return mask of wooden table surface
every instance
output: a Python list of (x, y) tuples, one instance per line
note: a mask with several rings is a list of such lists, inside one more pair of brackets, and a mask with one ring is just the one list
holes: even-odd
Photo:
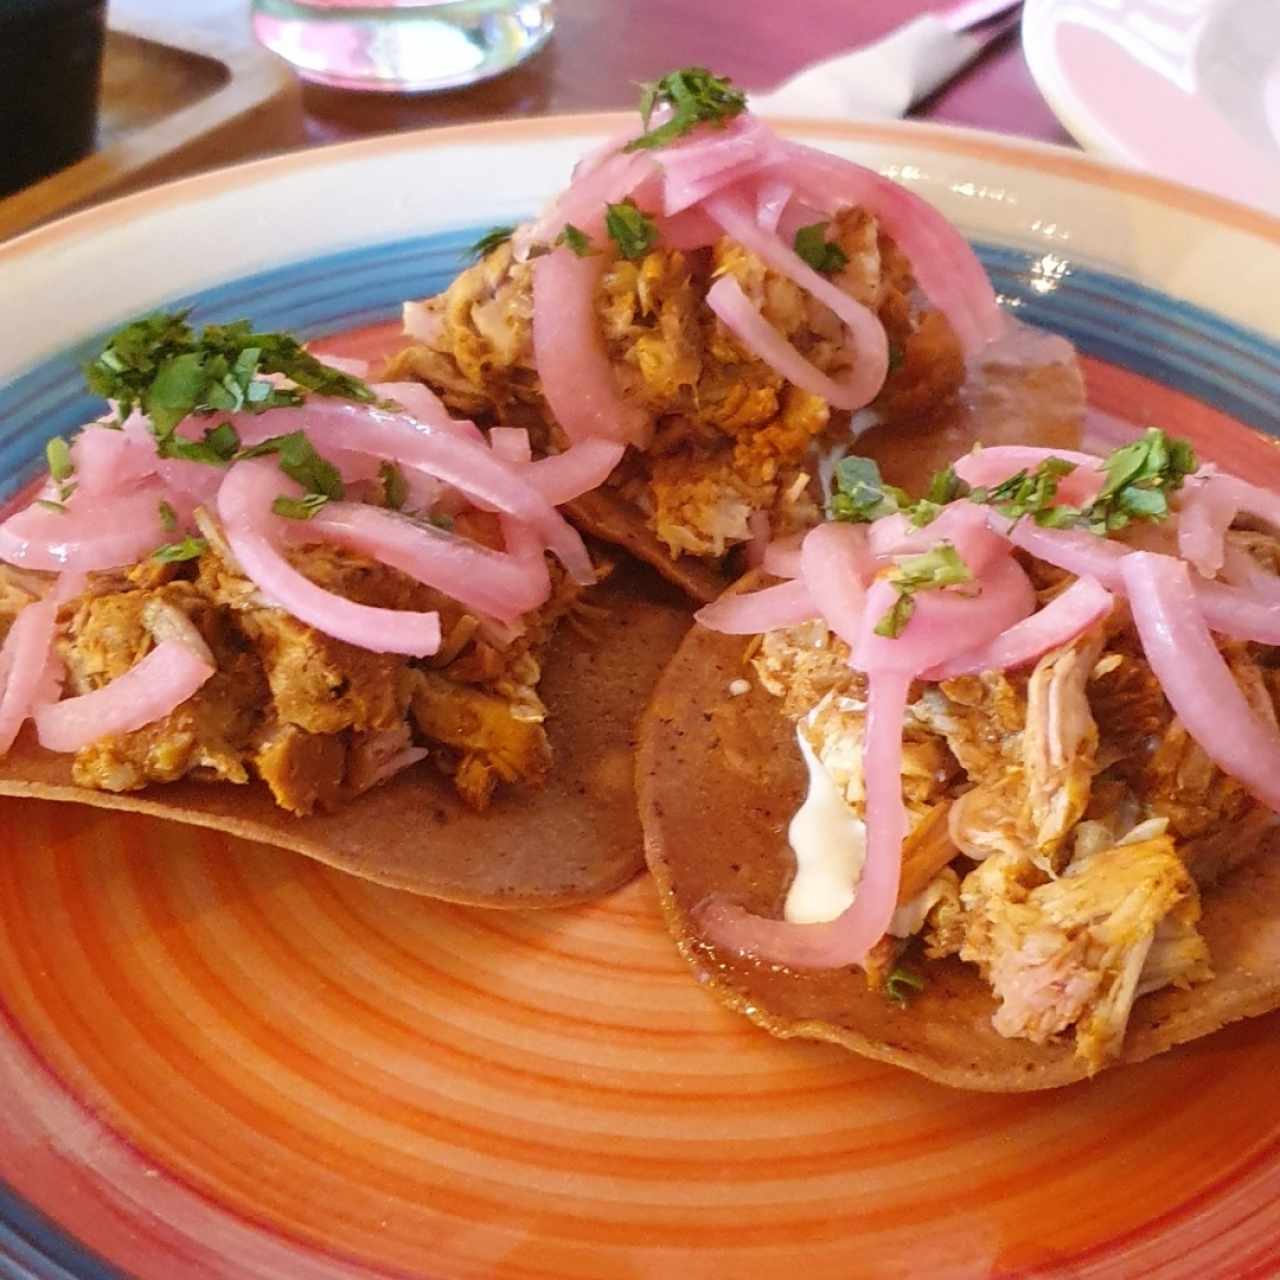
[[(767, 89), (806, 64), (871, 41), (925, 10), (946, 8), (940, 0), (661, 0), (557, 0), (558, 29), (545, 50), (507, 76), (465, 90), (420, 97), (354, 93), (307, 86), (304, 91), (305, 142), (312, 145), (419, 127), (500, 117), (629, 107), (635, 103), (635, 81), (650, 79), (677, 65), (702, 64), (729, 75), (748, 89)], [(914, 114), (925, 118), (1069, 143), (1031, 79), (1015, 31), (986, 52), (980, 62)], [(252, 41), (246, 0), (111, 0), (110, 12), (175, 21), (225, 39)]]

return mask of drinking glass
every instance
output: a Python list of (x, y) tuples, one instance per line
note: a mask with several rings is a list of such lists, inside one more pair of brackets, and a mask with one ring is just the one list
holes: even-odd
[(397, 92), (426, 92), (469, 85), (507, 71), (537, 51), (549, 38), (554, 25), (552, 0), (252, 0), (254, 32), (262, 43), (291, 63), (306, 80), (343, 88)]

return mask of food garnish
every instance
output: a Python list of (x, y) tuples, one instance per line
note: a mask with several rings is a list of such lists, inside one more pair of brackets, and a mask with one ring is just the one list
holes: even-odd
[[(964, 456), (931, 487), (937, 509), (926, 529), (915, 527), (863, 460), (846, 460), (838, 492), (856, 523), (835, 521), (808, 533), (797, 555), (764, 560), (790, 583), (729, 597), (699, 615), (706, 626), (737, 634), (749, 623), (763, 632), (819, 617), (850, 648), (850, 662), (867, 676), (869, 724), (886, 733), (874, 707), (888, 707), (895, 734), (878, 748), (888, 759), (901, 751), (902, 702), (910, 683), (1022, 667), (1075, 640), (1109, 614), (1118, 595), (1131, 600), (1138, 639), (1171, 707), (1210, 760), (1266, 805), (1280, 813), (1280, 736), (1240, 692), (1213, 634), (1241, 641), (1280, 645), (1277, 577), (1223, 552), (1227, 526), (1240, 512), (1280, 525), (1280, 497), (1212, 469), (1198, 470), (1191, 447), (1155, 430), (1106, 458), (1019, 446), (991, 447)], [(725, 908), (715, 919), (726, 945), (753, 947), (773, 961), (820, 967), (857, 963), (893, 913), (891, 866), (901, 857), (901, 779), (882, 785), (869, 737), (865, 749), (868, 857), (858, 917), (848, 925), (790, 926)], [(1139, 552), (1107, 535), (1132, 519), (1161, 520), (1172, 515), (1168, 496), (1185, 487), (1178, 555)], [(1014, 550), (1078, 576), (1042, 606)], [(1193, 542), (1199, 557), (1223, 566), (1232, 582), (1191, 575), (1187, 547)], [(848, 556), (808, 553), (837, 528), (847, 535)], [(1197, 503), (1211, 510), (1194, 521)], [(964, 584), (972, 591), (938, 590)]]
[[(642, 86), (640, 110), (646, 132), (625, 145), (625, 152), (660, 148), (687, 134), (700, 124), (705, 123), (723, 127), (728, 121), (746, 110), (746, 94), (733, 86), (729, 78), (716, 76), (705, 68), (690, 66), (667, 74), (659, 80)], [(672, 116), (656, 128), (650, 128), (653, 113), (660, 106), (671, 106)]]
[(850, 455), (839, 460), (832, 473), (833, 483), (827, 507), (828, 518), (856, 523), (869, 522), (894, 513), (910, 505), (910, 499), (904, 490), (884, 483), (877, 463), (872, 458)]
[[(625, 201), (606, 205), (605, 226), (608, 234), (624, 258), (634, 261), (644, 257), (657, 243), (658, 231), (653, 219), (641, 211), (629, 197)], [(585, 254), (571, 243), (574, 252), (581, 257)], [(570, 230), (567, 224), (566, 233)]]
[(884, 988), (887, 999), (903, 1008), (907, 1007), (913, 997), (925, 989), (925, 979), (923, 975), (905, 966), (898, 965), (886, 978)]
[(953, 545), (943, 541), (924, 553), (899, 559), (887, 579), (898, 593), (895, 603), (880, 619), (874, 628), (875, 634), (890, 638), (899, 637), (913, 615), (916, 607), (915, 594), (921, 591), (934, 590), (971, 582), (974, 576)]
[(563, 230), (556, 239), (555, 244), (567, 246), (577, 257), (585, 257), (595, 252), (592, 242), (589, 236), (571, 223), (566, 223)]
[(795, 233), (793, 246), (797, 254), (816, 271), (828, 275), (836, 273), (848, 265), (848, 256), (838, 244), (827, 239), (827, 230), (830, 224), (826, 221), (799, 228)]
[(1102, 464), (1107, 478), (1096, 500), (1082, 512), (1082, 521), (1096, 533), (1121, 530), (1133, 519), (1164, 519), (1169, 513), (1168, 497), (1182, 488), (1185, 478), (1196, 471), (1199, 464), (1194, 450), (1188, 442), (1169, 438), (1163, 430), (1150, 427), (1141, 439), (1113, 451)]
[(277, 454), (281, 471), (302, 486), (308, 495), (337, 500), (344, 498), (345, 489), (341, 476), (336, 467), (319, 455), (303, 430), (269, 438), (254, 446), (242, 450), (236, 455), (238, 460)]
[(990, 506), (1014, 521), (1030, 515), (1038, 524), (1048, 527), (1064, 527), (1078, 522), (1079, 514), (1075, 509), (1055, 503), (1059, 480), (1076, 469), (1075, 463), (1051, 456), (1032, 469), (1022, 469), (994, 486), (975, 486), (965, 495), (974, 503)]
[[(371, 404), (378, 398), (365, 382), (324, 364), (288, 334), (253, 331), (249, 321), (205, 326), (198, 337), (187, 321), (190, 309), (169, 313), (156, 313), (122, 328), (110, 337), (100, 355), (86, 367), (86, 380), (92, 392), (115, 402), (121, 425), (136, 408), (148, 418), (161, 455), (220, 463), (228, 461), (228, 435), (219, 428), (207, 433), (197, 450), (173, 439), (177, 425), (190, 415), (248, 412), (256, 414), (303, 403), (306, 391)], [(266, 375), (282, 374), (296, 385), (279, 387)]]
[(403, 510), (409, 496), (408, 484), (402, 469), (394, 461), (385, 460), (379, 464), (379, 476), (382, 486), (384, 502), (387, 507), (394, 510)]
[(58, 505), (64, 504), (77, 487), (71, 478), (75, 473), (67, 441), (60, 435), (51, 438), (46, 445), (46, 457), (50, 478), (56, 486)]
[(481, 236), (466, 249), (464, 256), (473, 261), (479, 261), (511, 239), (516, 230), (515, 226), (496, 226), (490, 229)]
[(188, 536), (181, 540), (158, 547), (152, 554), (152, 558), (163, 563), (176, 563), (196, 559), (207, 550), (208, 545), (204, 537)]

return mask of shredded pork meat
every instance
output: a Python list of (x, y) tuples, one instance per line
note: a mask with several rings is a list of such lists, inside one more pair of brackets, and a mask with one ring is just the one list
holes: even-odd
[[(745, 351), (704, 302), (714, 278), (730, 274), (777, 330), (822, 371), (839, 375), (845, 356), (840, 322), (828, 308), (730, 239), (692, 253), (657, 248), (638, 261), (616, 258), (607, 265), (598, 287), (596, 307), (619, 384), (628, 399), (648, 411), (653, 441), (644, 453), (631, 453), (611, 481), (640, 511), (671, 554), (718, 558), (749, 538), (752, 512), (766, 512), (774, 534), (811, 526), (818, 517), (812, 446), (831, 430), (847, 430), (848, 414), (833, 414), (824, 400), (787, 383), (766, 364)], [(460, 275), (446, 292), (425, 303), (431, 335), (396, 356), (385, 377), (421, 379), (438, 392), (453, 411), (485, 421), (529, 428), (538, 450), (556, 452), (566, 443), (540, 397), (532, 345), (532, 266), (514, 260), (509, 242)], [(835, 217), (830, 234), (849, 258), (832, 282), (877, 312), (889, 335), (894, 367), (874, 407), (896, 419), (922, 420), (955, 399), (965, 375), (963, 357), (949, 325), (939, 313), (924, 308), (906, 260), (870, 216), (854, 208)]]
[[(1077, 1054), (1095, 1071), (1118, 1054), (1135, 1000), (1166, 985), (1191, 985), (1212, 977), (1211, 956), (1197, 928), (1200, 891), (1261, 848), (1280, 822), (1212, 763), (1178, 723), (1143, 656), (1124, 604), (1110, 618), (1024, 671), (993, 673), (914, 685), (904, 723), (903, 793), (912, 829), (904, 845), (903, 894), (893, 932), (919, 935), (926, 959), (953, 957), (977, 967), (998, 1001), (993, 1023), (1001, 1034), (1040, 1043), (1072, 1034)], [(764, 689), (780, 698), (854, 811), (861, 813), (865, 683), (847, 667), (848, 649), (819, 621), (765, 635), (752, 645), (751, 659)], [(1235, 678), (1256, 712), (1275, 722), (1279, 683), (1276, 651), (1223, 640), (1222, 647)], [(882, 982), (904, 943), (898, 937), (866, 967), (872, 984)], [(1063, 575), (1029, 566), (1045, 599), (1063, 588)]]
[[(302, 545), (288, 552), (295, 567), (320, 586), (364, 605), (441, 612), (443, 640), (439, 654), (423, 662), (362, 649), (331, 638), (268, 603), (223, 552), (217, 535), (201, 555), (184, 563), (142, 562), (130, 569), (92, 575), (83, 595), (62, 607), (63, 634), (58, 642), (69, 695), (91, 692), (123, 674), (164, 639), (177, 639), (209, 658), (216, 672), (198, 691), (162, 719), (133, 732), (104, 737), (76, 752), (72, 767), (78, 785), (121, 793), (183, 778), (244, 784), (256, 778), (267, 785), (279, 806), (299, 815), (334, 807), (428, 755), (470, 806), (483, 810), (500, 784), (542, 785), (552, 764), (544, 723), (547, 711), (537, 693), (543, 653), (560, 621), (580, 607), (580, 590), (556, 568), (552, 600), (506, 634), (390, 567), (327, 544)], [(5, 621), (41, 589), (38, 583), (29, 592), (19, 575), (0, 575)]]

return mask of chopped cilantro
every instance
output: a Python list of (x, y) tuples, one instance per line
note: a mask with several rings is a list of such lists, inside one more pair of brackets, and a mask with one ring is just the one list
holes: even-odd
[[(56, 484), (57, 500), (56, 504), (60, 509), (75, 491), (77, 486), (71, 478), (75, 473), (67, 441), (59, 435), (51, 438), (46, 445), (46, 458), (51, 480)], [(45, 499), (46, 506), (51, 501)]]
[(162, 562), (181, 562), (197, 558), (204, 553), (208, 545), (204, 538), (188, 536), (179, 541), (160, 546), (152, 554), (152, 558)]
[(46, 458), (51, 478), (56, 482), (60, 483), (70, 477), (74, 470), (67, 441), (61, 435), (55, 435), (46, 443)]
[(577, 257), (591, 256), (595, 251), (589, 236), (571, 223), (566, 223), (563, 229), (556, 239), (555, 244), (567, 246)]
[(241, 451), (236, 455), (238, 459), (243, 459), (276, 454), (282, 471), (302, 486), (307, 492), (338, 500), (344, 498), (344, 487), (340, 474), (334, 466), (318, 454), (303, 431), (270, 438), (253, 447)]
[(905, 359), (905, 351), (901, 344), (890, 341), (888, 345), (888, 373), (892, 374), (901, 367)]
[(935, 472), (930, 481), (924, 500), (937, 505), (945, 505), (955, 500), (970, 495), (970, 486), (960, 478), (952, 465)]
[(1168, 495), (1180, 489), (1186, 476), (1194, 472), (1199, 464), (1192, 446), (1184, 440), (1172, 439), (1161, 429), (1149, 428), (1141, 439), (1113, 451), (1103, 463), (1107, 478), (1096, 500), (1080, 514), (1083, 521), (1096, 533), (1105, 535), (1123, 528), (1133, 519), (1163, 519), (1169, 514)]
[(158, 505), (159, 514), (162, 526), (166, 532), (174, 532), (177, 527), (177, 516), (172, 506), (166, 501), (161, 500)]
[(833, 479), (833, 490), (828, 503), (828, 518), (852, 522), (869, 522), (900, 512), (916, 527), (923, 527), (932, 522), (947, 504), (970, 493), (969, 486), (949, 467), (934, 474), (924, 497), (913, 502), (903, 489), (884, 483), (877, 464), (870, 458), (848, 456), (836, 464)]
[(157, 441), (157, 452), (161, 457), (174, 458), (213, 465), (225, 465), (234, 459), (240, 448), (240, 437), (231, 423), (225, 422), (216, 427), (206, 429), (201, 440), (196, 441), (185, 439), (175, 433)]
[(48, 499), (36, 499), (36, 505), (63, 515), (67, 514), (67, 509), (62, 502)]
[(1042, 527), (1083, 527), (1102, 537), (1126, 527), (1134, 519), (1159, 520), (1169, 516), (1169, 495), (1182, 487), (1185, 477), (1196, 470), (1199, 462), (1189, 442), (1170, 438), (1162, 430), (1150, 428), (1141, 439), (1112, 452), (1100, 465), (1107, 477), (1096, 499), (1084, 509), (1054, 502), (1059, 480), (1076, 468), (1071, 463), (1051, 456), (1032, 470), (1023, 469), (993, 487), (975, 487), (968, 495), (972, 501), (991, 506), (1012, 520), (1030, 516)]
[(281, 495), (275, 498), (272, 504), (272, 510), (275, 514), (292, 519), (309, 520), (329, 501), (329, 497), (322, 493), (312, 492), (300, 497)]
[(657, 228), (653, 220), (641, 211), (632, 200), (628, 199), (620, 203), (606, 205), (605, 227), (624, 258), (634, 261), (643, 258), (656, 244), (658, 237)]
[(832, 274), (841, 270), (848, 264), (848, 257), (839, 245), (826, 239), (828, 223), (824, 221), (800, 228), (795, 232), (794, 245), (796, 253), (814, 270), (824, 274)]
[(939, 589), (972, 581), (972, 574), (954, 546), (947, 542), (941, 542), (928, 551), (900, 559), (888, 579), (897, 592), (897, 599), (876, 625), (874, 633), (889, 638), (897, 638), (913, 616), (915, 606), (914, 596), (918, 591)]
[[(1074, 463), (1051, 456), (1030, 470), (1024, 468), (995, 485), (974, 487), (968, 495), (972, 502), (991, 506), (1001, 514), (1015, 521), (1029, 515), (1039, 524), (1053, 525), (1062, 521), (1064, 508), (1054, 506), (1059, 480), (1077, 469)], [(1075, 512), (1067, 508), (1068, 516), (1074, 517)]]
[(893, 1003), (905, 1008), (914, 995), (922, 991), (925, 986), (925, 979), (922, 975), (904, 966), (898, 965), (889, 975), (885, 982), (884, 988), (886, 997)]
[(896, 512), (910, 501), (902, 490), (884, 483), (878, 466), (873, 459), (856, 456), (846, 456), (837, 463), (833, 475), (833, 486), (828, 505), (828, 515), (832, 519), (855, 523), (866, 523)]
[(452, 531), (454, 527), (454, 522), (453, 518), (446, 514), (441, 513), (439, 514), (431, 514), (428, 518), (428, 524), (433, 527), (446, 531)]
[[(626, 152), (662, 147), (685, 135), (700, 124), (707, 123), (721, 127), (746, 109), (746, 94), (733, 86), (729, 78), (716, 76), (705, 68), (692, 66), (671, 72), (657, 81), (643, 85), (640, 107), (645, 132), (625, 145)], [(650, 123), (655, 109), (661, 105), (670, 105), (673, 114), (666, 122), (651, 130)]]
[(465, 250), (464, 257), (477, 262), (511, 239), (516, 229), (514, 226), (495, 226), (487, 231)]
[(924, 497), (912, 504), (904, 513), (914, 527), (925, 527), (935, 519), (946, 505), (970, 494), (970, 488), (956, 473), (951, 466), (934, 473)]
[[(378, 399), (366, 383), (329, 366), (305, 350), (297, 340), (283, 333), (256, 333), (248, 321), (206, 326), (198, 337), (187, 322), (188, 310), (171, 313), (157, 313), (122, 328), (110, 337), (103, 351), (85, 370), (87, 384), (94, 393), (116, 402), (121, 421), (137, 408), (147, 416), (162, 452), (167, 447), (177, 425), (188, 415), (246, 411), (255, 413), (303, 402), (305, 391), (369, 403)], [(279, 388), (265, 376), (271, 374), (285, 374), (296, 386)], [(175, 446), (180, 451), (165, 456), (186, 456)]]
[(396, 462), (388, 460), (382, 462), (379, 467), (379, 479), (382, 485), (384, 502), (387, 507), (396, 510), (402, 509), (409, 496), (408, 484), (403, 472)]

